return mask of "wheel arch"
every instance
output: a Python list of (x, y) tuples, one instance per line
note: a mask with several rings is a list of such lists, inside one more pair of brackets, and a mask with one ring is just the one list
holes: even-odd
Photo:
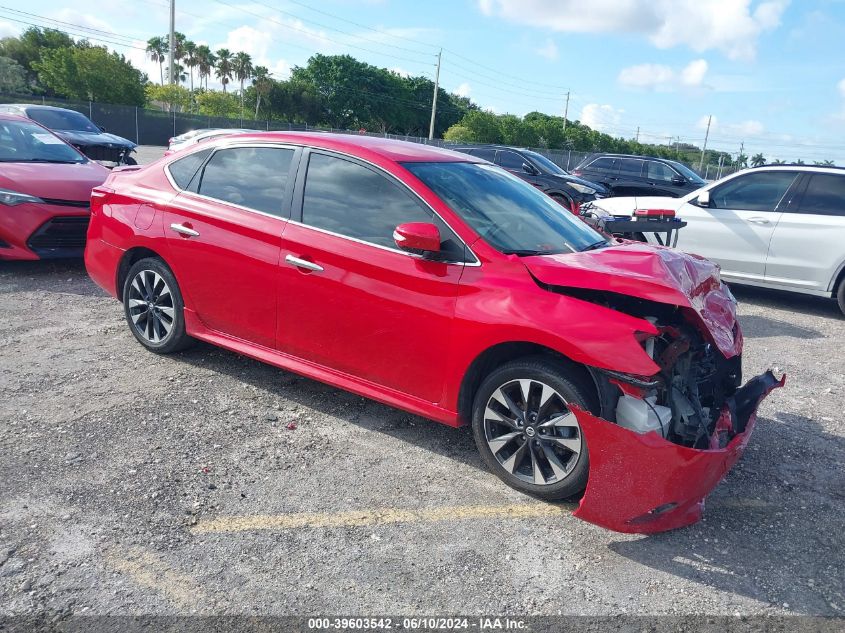
[(600, 375), (592, 369), (571, 359), (553, 348), (527, 341), (512, 341), (495, 344), (481, 352), (469, 365), (461, 381), (458, 397), (458, 409), (459, 419), (462, 424), (467, 424), (471, 421), (473, 401), (477, 391), (486, 376), (498, 366), (521, 358), (543, 356), (564, 365), (581, 376), (585, 382), (595, 388), (595, 395), (605, 410), (604, 386)]
[(133, 247), (126, 251), (121, 259), (117, 269), (116, 286), (116, 291), (118, 300), (123, 301), (123, 287), (128, 273), (132, 266), (138, 261), (145, 258), (152, 257), (156, 258), (169, 265), (161, 254), (147, 247)]

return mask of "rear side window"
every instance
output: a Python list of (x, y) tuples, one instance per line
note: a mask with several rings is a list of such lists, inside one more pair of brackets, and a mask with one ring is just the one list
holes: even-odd
[(606, 171), (612, 171), (614, 168), (615, 159), (607, 157), (604, 157), (596, 159), (587, 166), (588, 169), (592, 169)]
[(771, 171), (746, 174), (733, 179), (721, 186), (715, 188), (710, 192), (711, 207), (725, 209), (759, 211), (774, 211), (796, 177), (796, 172), (782, 171)]
[(206, 158), (211, 153), (211, 149), (206, 149), (189, 155), (183, 158), (170, 163), (167, 168), (171, 177), (178, 188), (184, 190), (188, 189), (190, 183), (193, 178)]
[(521, 170), (523, 163), (527, 162), (522, 156), (512, 151), (499, 151), (495, 162), (506, 169), (515, 170)]
[(679, 175), (667, 165), (653, 161), (647, 161), (647, 174), (649, 179), (660, 181), (671, 182), (676, 175)]
[(487, 161), (494, 162), (496, 150), (490, 149), (474, 149), (469, 153), (472, 155)]
[(336, 157), (312, 153), (309, 162), (304, 191), (302, 218), (303, 223), (338, 234), (389, 248), (396, 248), (392, 235), (397, 225), (409, 222), (432, 222), (433, 214), (416, 201), (396, 184), (384, 176), (362, 165)]
[(282, 215), (284, 194), (294, 153), (293, 149), (273, 147), (244, 147), (217, 150), (205, 166), (197, 193), (222, 201), (278, 216)]
[(810, 214), (841, 216), (845, 217), (845, 175), (827, 174), (813, 174), (801, 201), (800, 212)]
[(639, 159), (620, 159), (618, 172), (620, 176), (637, 177), (641, 176), (643, 168), (644, 161)]

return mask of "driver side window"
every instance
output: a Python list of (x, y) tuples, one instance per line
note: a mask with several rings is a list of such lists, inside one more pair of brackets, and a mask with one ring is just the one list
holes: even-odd
[(733, 179), (722, 185), (713, 189), (710, 194), (710, 208), (757, 211), (774, 211), (789, 188), (795, 180), (797, 173), (788, 171), (770, 171), (746, 174)]

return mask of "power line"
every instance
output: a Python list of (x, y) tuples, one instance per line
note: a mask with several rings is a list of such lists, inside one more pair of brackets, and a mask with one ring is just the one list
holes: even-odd
[(43, 21), (50, 22), (72, 27), (82, 31), (89, 31), (98, 34), (106, 35), (114, 39), (119, 39), (128, 41), (132, 43), (136, 41), (143, 41), (143, 38), (124, 35), (104, 30), (77, 24), (43, 16), (0, 5), (0, 10), (14, 13)]
[(146, 48), (132, 45), (103, 38), (94, 37), (89, 34), (54, 28), (47, 24), (37, 23), (16, 19), (9, 16), (2, 16), (7, 20), (29, 26), (40, 28), (45, 28), (61, 32), (67, 35), (92, 40), (98, 42), (105, 42), (117, 46), (139, 50), (146, 52)]

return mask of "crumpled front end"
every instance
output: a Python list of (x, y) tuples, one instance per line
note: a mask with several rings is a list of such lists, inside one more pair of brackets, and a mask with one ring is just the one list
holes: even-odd
[(579, 409), (574, 409), (589, 449), (590, 473), (586, 491), (574, 516), (612, 530), (630, 533), (653, 533), (689, 526), (701, 518), (706, 497), (740, 458), (753, 430), (759, 405), (772, 390), (785, 385), (785, 376), (778, 379), (769, 371), (752, 379), (726, 400), (715, 423), (708, 448), (698, 449), (671, 443), (655, 431), (640, 434)]

